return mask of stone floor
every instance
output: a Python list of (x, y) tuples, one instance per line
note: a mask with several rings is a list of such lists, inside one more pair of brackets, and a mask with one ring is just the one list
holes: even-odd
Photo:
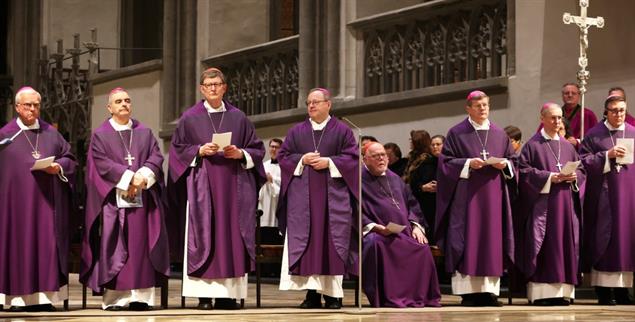
[[(576, 304), (568, 307), (537, 308), (527, 305), (526, 299), (514, 299), (513, 305), (506, 305), (501, 308), (467, 308), (459, 306), (460, 298), (456, 296), (444, 295), (441, 308), (403, 309), (377, 309), (364, 306), (361, 310), (354, 306), (354, 291), (346, 289), (344, 303), (345, 307), (341, 310), (303, 310), (294, 308), (300, 303), (304, 296), (303, 292), (278, 292), (276, 285), (263, 283), (262, 308), (256, 308), (255, 291), (255, 284), (250, 284), (249, 292), (250, 296), (245, 302), (245, 309), (237, 311), (201, 311), (193, 309), (197, 303), (197, 299), (187, 299), (185, 309), (180, 308), (180, 280), (170, 280), (169, 305), (168, 310), (156, 310), (148, 312), (108, 312), (100, 310), (100, 297), (88, 296), (88, 309), (81, 310), (81, 287), (77, 280), (77, 275), (71, 274), (69, 310), (50, 313), (18, 313), (0, 312), (0, 322), (11, 321), (53, 321), (57, 322), (74, 321), (158, 322), (177, 321), (340, 321), (357, 321), (361, 322), (384, 321), (406, 322), (413, 321), (476, 321), (480, 322), (503, 321), (635, 321), (635, 306), (624, 306), (606, 307), (594, 305), (595, 300), (576, 300)], [(160, 295), (157, 290), (157, 302)], [(361, 303), (366, 303), (364, 297)]]

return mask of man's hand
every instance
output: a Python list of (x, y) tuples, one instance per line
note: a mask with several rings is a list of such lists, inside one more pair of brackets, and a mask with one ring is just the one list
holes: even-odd
[(230, 146), (226, 146), (223, 150), (225, 159), (226, 158), (231, 159), (243, 159), (244, 155), (242, 150), (238, 148), (234, 145), (228, 145)]
[(211, 156), (217, 153), (219, 147), (217, 144), (213, 143), (210, 142), (203, 145), (199, 148), (199, 153), (197, 154), (201, 157)]
[(329, 167), (329, 159), (327, 158), (318, 158), (314, 160), (310, 165), (314, 170), (320, 170), (325, 169)]
[(628, 150), (624, 147), (620, 145), (617, 145), (608, 150), (608, 156), (610, 159), (614, 158), (626, 156), (625, 155), (627, 151)]
[(437, 191), (437, 181), (435, 180), (433, 180), (421, 186), (421, 190), (424, 192), (426, 192), (433, 193)]
[(145, 177), (138, 173), (135, 173), (135, 174), (132, 179), (131, 184), (132, 185), (137, 188), (140, 189), (142, 189), (146, 187), (147, 183), (147, 181)]
[(379, 224), (377, 224), (372, 228), (371, 232), (379, 233), (380, 234), (384, 236), (388, 236), (392, 234), (393, 233), (384, 226)]
[(492, 168), (493, 167), (499, 170), (503, 170), (507, 165), (507, 162), (505, 161), (501, 161), (501, 162), (494, 164), (492, 164)]
[(561, 174), (559, 173), (552, 176), (551, 179), (552, 183), (558, 183), (565, 182), (569, 183), (573, 182), (577, 179), (577, 175), (574, 171), (572, 174), (567, 175)]
[(576, 146), (578, 145), (578, 142), (576, 138), (572, 136), (571, 136), (567, 138), (567, 141), (573, 145)]
[(315, 162), (316, 159), (320, 158), (320, 154), (319, 153), (311, 152), (303, 155), (302, 160), (302, 164), (305, 165), (310, 165)]
[(268, 183), (272, 183), (273, 178), (272, 178), (271, 174), (267, 172), (266, 175), (267, 181)]
[(127, 197), (129, 200), (133, 200), (136, 196), (137, 194), (138, 188), (133, 185), (129, 185), (129, 187), (127, 191)]
[(52, 162), (50, 166), (46, 168), (45, 168), (41, 170), (49, 174), (54, 175), (58, 174), (61, 170), (61, 166), (57, 163), (56, 162)]
[(416, 239), (420, 244), (426, 244), (429, 242), (428, 241), (425, 235), (421, 229), (418, 226), (414, 225), (413, 224), (412, 233), (412, 237)]
[(486, 165), (486, 164), (482, 159), (478, 158), (472, 158), (469, 164), (470, 168), (475, 169), (475, 170), (480, 169)]

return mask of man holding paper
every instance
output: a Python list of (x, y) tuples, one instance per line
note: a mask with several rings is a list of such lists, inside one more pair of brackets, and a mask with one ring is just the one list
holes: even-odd
[(279, 227), (286, 236), (282, 264), (280, 290), (308, 290), (305, 299), (301, 304), (301, 308), (322, 308), (321, 296), (324, 296), (326, 308), (335, 309), (341, 308), (343, 274), (350, 271), (355, 260), (355, 248), (357, 237), (354, 232), (354, 217), (355, 202), (358, 198), (358, 169), (359, 153), (354, 135), (350, 128), (339, 120), (330, 116), (331, 96), (328, 90), (321, 88), (310, 89), (306, 102), (308, 117), (305, 121), (295, 125), (288, 132), (278, 156), (281, 172), (281, 190), (277, 213)]
[(596, 287), (599, 303), (604, 305), (633, 304), (627, 289), (633, 285), (633, 271), (635, 271), (635, 192), (635, 168), (633, 164), (633, 146), (635, 135), (635, 127), (625, 122), (627, 106), (624, 96), (616, 95), (607, 97), (605, 103), (606, 121), (597, 125), (588, 132), (580, 148), (581, 158), (588, 174), (588, 182), (584, 208), (583, 271), (590, 272), (591, 284)]
[(363, 250), (362, 254), (363, 276), (363, 289), (372, 307), (409, 307), (440, 306), (440, 293), (435, 265), (423, 227), (417, 223), (423, 218), (418, 202), (401, 178), (391, 171), (387, 171), (388, 159), (385, 149), (380, 143), (372, 142), (365, 145), (363, 151), (365, 167), (362, 171), (363, 201), (362, 207), (363, 217)]
[(489, 97), (482, 91), (473, 91), (468, 95), (465, 108), (468, 115), (466, 119), (449, 130), (438, 164), (438, 170), (437, 195), (436, 231), (437, 245), (444, 251), (446, 270), (452, 274), (452, 293), (463, 296), (462, 305), (469, 306), (499, 306), (503, 304), (497, 300), (500, 289), (500, 277), (503, 273), (504, 259), (513, 260), (513, 236), (511, 210), (506, 180), (515, 180), (513, 164), (514, 152), (507, 135), (502, 129), (489, 121)]
[(124, 88), (115, 88), (109, 93), (107, 108), (112, 117), (105, 121), (93, 132), (88, 152), (86, 177), (87, 195), (85, 222), (82, 244), (82, 260), (80, 281), (95, 291), (103, 293), (102, 309), (118, 312), (127, 306), (130, 310), (141, 311), (150, 309), (154, 304), (154, 287), (169, 276), (168, 242), (162, 198), (163, 186), (163, 156), (151, 130), (132, 118), (132, 100)]
[(227, 87), (224, 74), (215, 67), (204, 71), (200, 78), (200, 92), (205, 98), (183, 113), (172, 137), (172, 144), (169, 153), (169, 182), (171, 192), (187, 194), (181, 198), (170, 197), (174, 200), (184, 200), (171, 210), (171, 214), (183, 216), (185, 221), (183, 296), (199, 298), (199, 309), (212, 309), (212, 298), (216, 298), (215, 309), (238, 309), (236, 299), (247, 297), (247, 273), (254, 268), (256, 215), (259, 188), (266, 180), (262, 162), (265, 153), (263, 143), (256, 137), (255, 128), (242, 111), (222, 99)]
[[(76, 162), (70, 151), (71, 147), (54, 127), (39, 118), (41, 99), (40, 94), (31, 87), (23, 87), (15, 95), (15, 108), (19, 116), (0, 129), (0, 138), (13, 138), (0, 153), (0, 248), (0, 307), (4, 305), (10, 306), (10, 311), (55, 311), (53, 304), (68, 299), (68, 285), (69, 219), (72, 183)], [(33, 167), (38, 160), (49, 160), (39, 163), (39, 167)]]
[(569, 305), (569, 299), (575, 298), (575, 287), (577, 283), (579, 248), (579, 221), (581, 214), (581, 200), (583, 193), (585, 174), (579, 165), (578, 156), (574, 147), (557, 133), (562, 121), (562, 109), (556, 103), (545, 103), (540, 112), (543, 128), (537, 133), (523, 146), (519, 160), (519, 202), (518, 212), (515, 216), (519, 227), (516, 231), (516, 264), (523, 272), (528, 282), (527, 295), (530, 302), (538, 306)]

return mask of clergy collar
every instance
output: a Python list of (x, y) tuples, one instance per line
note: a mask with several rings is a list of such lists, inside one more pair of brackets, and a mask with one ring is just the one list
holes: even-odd
[(543, 138), (545, 138), (547, 140), (556, 140), (556, 141), (560, 140), (560, 137), (557, 133), (553, 138), (548, 135), (544, 129), (543, 127), (540, 131), (541, 134)]
[(25, 130), (33, 130), (40, 129), (39, 119), (36, 119), (34, 123), (28, 126), (23, 123), (19, 117), (18, 117), (16, 121), (17, 124), (20, 129)]
[(322, 123), (318, 123), (309, 118), (309, 120), (312, 126), (312, 129), (316, 131), (323, 130), (326, 126), (329, 121), (330, 121), (331, 117), (330, 115), (329, 115), (326, 120), (325, 119)]
[(205, 100), (203, 104), (206, 109), (208, 113), (214, 113), (225, 112), (226, 110), (225, 104), (224, 101), (221, 101), (221, 103), (220, 107), (216, 109), (214, 108)]
[(618, 128), (614, 128), (608, 121), (609, 120), (605, 120), (604, 124), (609, 130), (610, 131), (622, 130), (623, 132), (625, 129), (625, 122), (621, 124)]
[(130, 130), (132, 129), (132, 125), (133, 123), (131, 119), (127, 122), (129, 123), (123, 125), (119, 124), (111, 118), (109, 120), (110, 125), (112, 126), (115, 131), (121, 131)]
[(365, 163), (364, 166), (366, 170), (367, 170), (369, 174), (375, 177), (379, 177), (386, 176), (386, 171), (385, 171), (381, 174), (378, 176), (374, 175), (368, 168)]
[(490, 121), (487, 119), (484, 121), (482, 125), (480, 125), (474, 121), (468, 116), (468, 120), (475, 130), (489, 130), (490, 128)]

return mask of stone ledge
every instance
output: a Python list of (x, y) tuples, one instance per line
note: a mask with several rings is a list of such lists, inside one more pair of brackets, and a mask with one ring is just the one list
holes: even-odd
[(146, 73), (153, 71), (160, 70), (163, 68), (162, 59), (155, 59), (133, 65), (104, 72), (91, 76), (89, 80), (93, 85), (103, 83), (114, 80)]

